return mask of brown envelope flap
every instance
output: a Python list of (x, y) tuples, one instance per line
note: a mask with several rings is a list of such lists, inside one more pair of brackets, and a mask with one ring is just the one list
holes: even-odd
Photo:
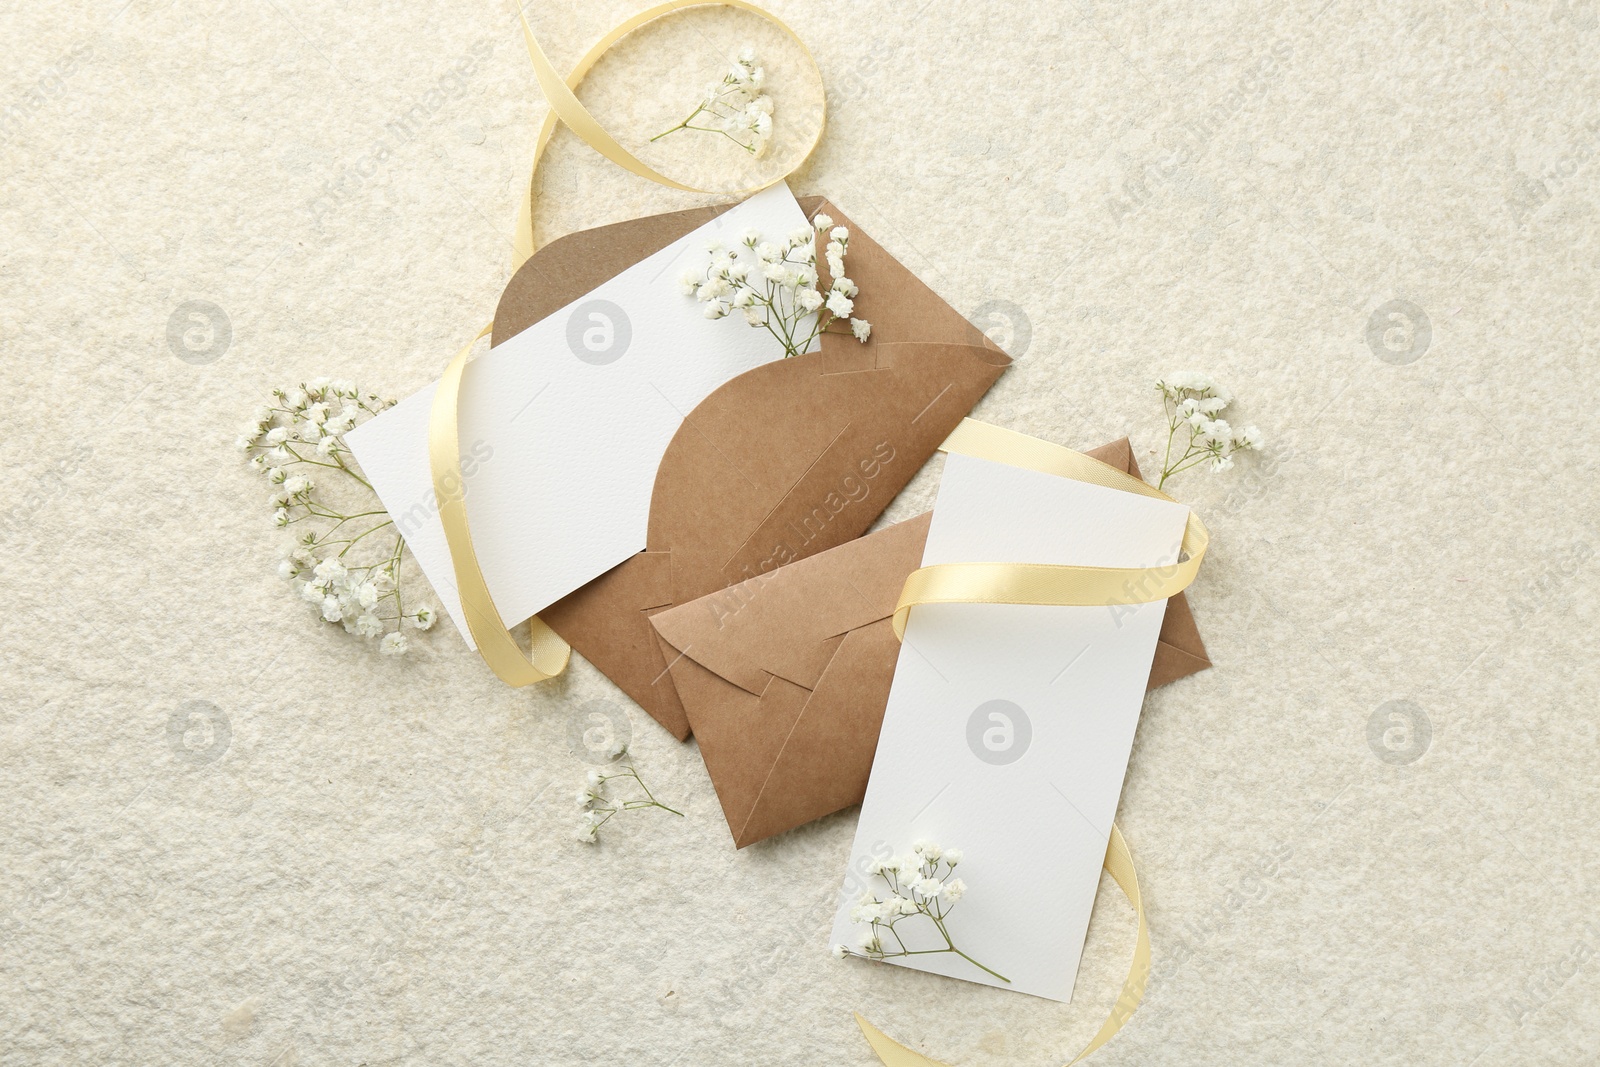
[(772, 675), (813, 690), (837, 650), (840, 635), (892, 615), (906, 575), (919, 565), (931, 512), (651, 617), (651, 624), (676, 651), (752, 694), (761, 695)]
[(743, 825), (734, 827), (735, 844), (740, 848), (860, 802), (865, 791), (886, 706), (888, 685), (900, 647), (886, 619), (847, 633), (786, 737)]
[[(821, 351), (764, 365), (723, 384), (689, 414), (664, 453), (653, 490), (646, 556), (670, 561), (672, 597), (662, 600), (657, 592), (658, 567), (643, 574), (632, 559), (540, 613), (545, 621), (675, 735), (684, 739), (690, 730), (659, 643), (646, 617), (655, 608), (689, 601), (859, 537), (1005, 369), (1010, 359), (865, 233), (852, 228), (848, 265), (861, 290), (857, 314), (873, 322), (873, 335), (866, 345), (839, 334), (825, 334)], [(512, 296), (542, 281), (535, 268), (562, 278), (573, 273), (562, 265), (623, 234), (650, 233), (643, 255), (665, 246), (708, 218), (682, 212), (574, 235), (552, 244), (518, 273), (503, 300), (509, 337), (517, 308), (553, 311), (588, 291)], [(789, 663), (784, 669), (814, 678), (821, 665)], [(808, 199), (802, 207), (822, 206), (842, 226), (850, 222), (833, 206)], [(591, 286), (601, 271), (593, 268), (583, 278)]]

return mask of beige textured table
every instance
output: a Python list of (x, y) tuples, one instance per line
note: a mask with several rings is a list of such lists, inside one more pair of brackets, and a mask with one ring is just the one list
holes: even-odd
[[(423, 385), (487, 318), (509, 270), (511, 226), (542, 104), (508, 3), (112, 2), (8, 6), (0, 97), (0, 332), (4, 371), (0, 512), (0, 1064), (872, 1064), (851, 1008), (935, 1056), (965, 1065), (1059, 1065), (1100, 1024), (1132, 941), (1130, 910), (1104, 893), (1072, 1006), (828, 957), (827, 926), (853, 814), (735, 854), (695, 748), (676, 744), (584, 663), (544, 689), (505, 690), (443, 623), (409, 658), (387, 659), (313, 619), (279, 579), (265, 491), (229, 448), (236, 426), (272, 386), (330, 373), (397, 396)], [(782, 1), (774, 7), (814, 47), (829, 90), (830, 131), (794, 188), (825, 194), (1022, 358), (976, 414), (1078, 447), (1129, 434), (1146, 460), (1161, 432), (1154, 376), (1187, 367), (1219, 376), (1272, 445), (1231, 472), (1177, 480), (1215, 535), (1192, 601), (1217, 668), (1150, 696), (1120, 810), (1148, 892), (1156, 963), (1148, 1001), (1099, 1064), (1580, 1064), (1600, 1054), (1595, 478), (1600, 13), (1590, 0), (1451, 6), (1340, 0), (1226, 6)], [(677, 120), (720, 55), (751, 39), (769, 56), (782, 130), (798, 136), (807, 87), (793, 52), (747, 16), (699, 12), (631, 41), (600, 65), (584, 98), (631, 144)], [(592, 850), (572, 842), (573, 724), (598, 700), (626, 714), (642, 772), (687, 818), (633, 817)], [(540, 236), (703, 202), (624, 175), (562, 132), (548, 158)], [(562, 67), (638, 4), (541, 2), (529, 15)], [(709, 180), (731, 159), (681, 134), (650, 157)], [(937, 461), (892, 506), (897, 519), (931, 504)]]

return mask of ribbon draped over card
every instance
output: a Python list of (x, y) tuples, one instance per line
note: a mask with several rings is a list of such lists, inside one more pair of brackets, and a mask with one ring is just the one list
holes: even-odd
[[(894, 618), (894, 633), (903, 639), (907, 617), (913, 605), (935, 603), (981, 603), (1112, 607), (1166, 600), (1183, 591), (1195, 578), (1209, 542), (1209, 532), (1191, 510), (1181, 546), (1184, 557), (1170, 567), (1124, 568), (977, 562), (936, 565), (918, 569), (906, 581)], [(941, 446), (941, 451), (965, 454), (1163, 500), (1172, 499), (1140, 479), (1089, 456), (1020, 433), (967, 418)]]

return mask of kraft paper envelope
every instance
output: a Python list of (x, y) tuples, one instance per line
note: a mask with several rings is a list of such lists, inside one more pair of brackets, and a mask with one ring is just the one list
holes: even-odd
[[(927, 513), (650, 618), (672, 661), (671, 673), (738, 848), (862, 801), (900, 648), (889, 623), (906, 577), (921, 564), (931, 514)], [(1169, 600), (1149, 678), (1151, 689), (1211, 666), (1183, 594)], [(1126, 438), (1087, 453), (1134, 476), (1142, 476)]]
[[(869, 342), (827, 333), (818, 351), (756, 367), (719, 387), (687, 414), (661, 459), (651, 498), (646, 549), (538, 614), (543, 620), (679, 739), (689, 736), (689, 724), (648, 616), (860, 537), (1010, 363), (1008, 356), (829, 203), (810, 197), (800, 202), (808, 217), (821, 210), (851, 230), (847, 265), (860, 290), (856, 314), (874, 324)], [(726, 209), (708, 208), (619, 224), (558, 240), (527, 263), (503, 297), (495, 328), (496, 338), (572, 300), (632, 257), (648, 255)], [(736, 317), (716, 323), (730, 331), (756, 332)]]

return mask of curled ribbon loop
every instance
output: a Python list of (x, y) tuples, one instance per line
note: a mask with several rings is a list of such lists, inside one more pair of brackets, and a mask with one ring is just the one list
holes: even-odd
[[(459, 397), (462, 378), (476, 342), (492, 330), (488, 325), (453, 358), (438, 385), (430, 414), (429, 451), (432, 480), (462, 606), (471, 634), (483, 658), (500, 679), (513, 686), (524, 686), (560, 675), (570, 659), (570, 646), (536, 616), (529, 620), (532, 651), (524, 655), (495, 607), (474, 550), (467, 519), (460, 468)], [(797, 44), (820, 82), (821, 74), (808, 48), (788, 25), (746, 0), (670, 0), (641, 12), (610, 30), (580, 60), (565, 80), (559, 75), (535, 37), (519, 4), (519, 17), (539, 85), (550, 105), (536, 143), (526, 197), (519, 197), (512, 269), (520, 268), (535, 252), (532, 224), (533, 178), (558, 123), (564, 123), (599, 153), (633, 173), (672, 188), (690, 192), (716, 192), (685, 185), (649, 167), (616, 141), (578, 100), (574, 91), (603, 54), (628, 34), (657, 19), (691, 7), (724, 6), (752, 12), (772, 23)], [(794, 167), (753, 188), (723, 191), (730, 195), (751, 194), (785, 179)], [(793, 166), (802, 165), (820, 141), (824, 123), (819, 121), (817, 131)]]

